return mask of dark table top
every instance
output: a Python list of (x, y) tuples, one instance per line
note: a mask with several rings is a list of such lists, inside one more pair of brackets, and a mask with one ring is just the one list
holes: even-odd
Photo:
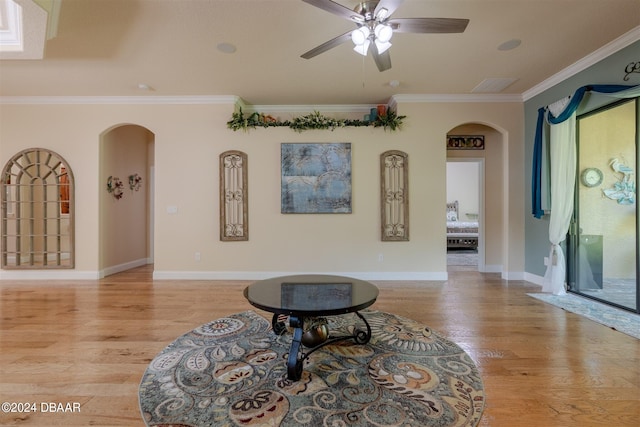
[(244, 295), (253, 306), (277, 314), (286, 314), (294, 316), (323, 316), (343, 314), (361, 310), (371, 305), (376, 301), (378, 294), (378, 288), (366, 281), (344, 276), (312, 274), (282, 276), (259, 281), (245, 288)]

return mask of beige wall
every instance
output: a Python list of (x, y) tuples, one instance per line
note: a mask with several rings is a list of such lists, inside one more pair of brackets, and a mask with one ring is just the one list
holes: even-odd
[[(103, 268), (99, 247), (106, 247), (100, 236), (99, 200), (105, 193), (105, 178), (100, 170), (100, 137), (105, 131), (122, 124), (136, 124), (155, 134), (154, 266), (156, 278), (255, 278), (289, 272), (318, 272), (341, 273), (376, 279), (446, 279), (446, 251), (444, 206), (446, 202), (445, 176), (446, 164), (445, 136), (449, 130), (463, 123), (482, 123), (499, 130), (504, 140), (503, 160), (510, 165), (503, 170), (503, 260), (503, 278), (522, 278), (524, 245), (523, 236), (524, 197), (523, 184), (523, 105), (519, 103), (398, 103), (398, 113), (407, 115), (402, 131), (390, 132), (377, 128), (353, 128), (297, 133), (287, 128), (258, 129), (247, 132), (232, 132), (225, 127), (234, 107), (232, 103), (215, 104), (31, 105), (0, 104), (0, 162), (5, 163), (16, 151), (33, 146), (45, 146), (64, 156), (73, 169), (76, 180), (76, 277), (90, 277)], [(352, 142), (353, 213), (334, 215), (284, 215), (280, 213), (280, 146), (281, 142)], [(379, 155), (390, 148), (409, 153), (411, 241), (407, 242), (380, 242)], [(219, 241), (218, 155), (230, 148), (248, 153), (249, 177), (249, 242), (223, 242)], [(171, 207), (177, 208), (177, 213), (168, 213)]]

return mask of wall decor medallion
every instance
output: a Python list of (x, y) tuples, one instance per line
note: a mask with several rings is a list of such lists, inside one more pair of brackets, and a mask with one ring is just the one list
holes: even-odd
[(382, 153), (380, 157), (381, 191), (381, 222), (382, 228), (381, 241), (409, 241), (409, 204), (408, 181), (408, 154), (401, 151), (393, 150)]
[(123, 197), (123, 189), (122, 191), (124, 185), (122, 181), (117, 177), (109, 176), (107, 180), (107, 190), (117, 201)]
[(247, 155), (241, 151), (232, 150), (224, 152), (220, 156), (220, 241), (246, 241), (249, 239), (248, 223), (248, 185), (247, 181), (248, 171), (248, 162)]
[(352, 213), (351, 163), (351, 143), (281, 143), (281, 213)]
[(129, 188), (132, 190), (139, 191), (142, 185), (142, 178), (139, 174), (135, 173), (136, 174), (131, 175), (128, 177), (129, 183)]
[(447, 150), (484, 150), (485, 145), (484, 142), (484, 135), (448, 135), (447, 138)]

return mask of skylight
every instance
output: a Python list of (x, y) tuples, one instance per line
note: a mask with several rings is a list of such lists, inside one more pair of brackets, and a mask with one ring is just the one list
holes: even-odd
[(22, 17), (22, 7), (14, 2), (13, 0), (0, 0), (0, 52), (24, 52), (23, 40)]
[(0, 59), (43, 59), (46, 40), (55, 37), (57, 30), (57, 24), (60, 8), (61, 0), (0, 0)]

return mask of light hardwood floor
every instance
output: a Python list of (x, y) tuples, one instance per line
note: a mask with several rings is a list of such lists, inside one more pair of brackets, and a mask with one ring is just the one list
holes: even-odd
[[(0, 425), (59, 426), (144, 426), (138, 407), (138, 387), (141, 377), (152, 358), (178, 336), (210, 320), (252, 308), (241, 295), (247, 281), (152, 281), (149, 266), (111, 276), (98, 281), (68, 282), (0, 281), (0, 402), (36, 403), (37, 413), (0, 413)], [(480, 425), (497, 427), (638, 426), (640, 418), (640, 341), (594, 322), (531, 298), (525, 293), (539, 291), (540, 287), (524, 282), (505, 282), (497, 275), (463, 270), (450, 272), (449, 282), (374, 282), (380, 289), (379, 299), (371, 308), (394, 313), (420, 321), (457, 343), (469, 353), (482, 373), (486, 392), (486, 406)], [(49, 403), (80, 404), (80, 413), (41, 412)]]

